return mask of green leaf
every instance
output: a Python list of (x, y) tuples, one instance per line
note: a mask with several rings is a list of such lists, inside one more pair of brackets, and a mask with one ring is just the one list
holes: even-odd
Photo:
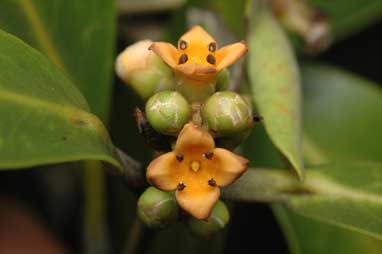
[[(349, 165), (349, 160), (380, 160), (380, 143), (374, 140), (380, 140), (381, 119), (375, 116), (381, 115), (381, 100), (380, 91), (375, 84), (337, 68), (319, 65), (304, 65), (302, 69), (304, 88), (304, 130), (306, 131), (304, 139), (304, 154), (309, 164), (313, 164), (331, 161), (346, 161)], [(282, 227), (289, 244), (291, 253), (347, 253), (351, 254), (366, 253), (380, 253), (382, 242), (366, 235), (335, 226), (313, 219), (302, 216), (280, 205), (273, 205), (276, 216)], [(258, 142), (262, 137), (254, 136), (247, 145), (247, 154), (255, 148), (257, 152), (254, 161), (262, 160), (266, 157), (258, 154), (275, 154), (267, 142)], [(257, 165), (269, 165), (278, 166), (271, 158)]]
[(102, 160), (110, 163), (117, 167), (121, 167), (114, 156), (115, 152), (106, 130), (101, 121), (95, 116), (88, 112), (88, 107), (85, 100), (76, 88), (58, 69), (39, 53), (15, 37), (2, 31), (0, 35), (0, 90), (0, 113), (2, 121), (0, 123), (0, 168), (4, 169), (28, 167), (43, 164), (82, 160)]
[(317, 149), (323, 153), (326, 161), (343, 161), (356, 160), (381, 161), (382, 143), (376, 140), (382, 140), (382, 117), (382, 101), (381, 92), (377, 85), (355, 75), (337, 68), (321, 65), (307, 65), (302, 70), (302, 77), (304, 85), (304, 129), (309, 139), (307, 145), (304, 139), (304, 149), (308, 162), (312, 163), (311, 152), (309, 146), (312, 142)]
[(103, 120), (107, 120), (110, 104), (113, 57), (115, 21), (114, 16), (114, 1), (92, 0), (52, 0), (48, 1), (42, 0), (1, 0), (0, 5), (0, 28), (15, 35), (42, 52), (54, 63), (61, 68), (79, 88), (89, 103), (92, 112), (99, 116)]
[(324, 223), (301, 216), (290, 210), (286, 209), (280, 205), (273, 205), (272, 208), (280, 223), (285, 236), (287, 237), (290, 253), (297, 254), (303, 254), (307, 253), (312, 254), (336, 254), (340, 253), (353, 254), (367, 253), (368, 254), (379, 254), (382, 247), (382, 241), (354, 231), (351, 231), (328, 224)]
[(355, 163), (353, 164), (337, 164), (323, 166), (306, 170), (304, 182), (297, 181), (287, 172), (280, 170), (250, 170), (226, 191), (226, 197), (241, 201), (252, 201), (256, 200), (281, 202), (297, 213), (310, 218), (368, 235), (375, 238), (382, 240), (382, 218), (379, 217), (382, 212), (382, 165), (370, 163)]
[(375, 22), (381, 18), (381, 9), (380, 0), (338, 0), (334, 1), (320, 0), (309, 0), (312, 4), (320, 9), (324, 14), (328, 16), (331, 21), (333, 28), (334, 33), (338, 39), (355, 33), (365, 27)]
[(275, 145), (286, 158), (301, 179), (303, 175), (303, 166), (300, 145), (301, 141), (300, 112), (300, 84), (298, 68), (292, 49), (285, 35), (277, 22), (271, 14), (265, 10), (261, 9), (253, 14), (254, 18), (251, 24), (249, 39), (249, 62), (248, 71), (252, 89), (253, 98), (260, 114), (264, 117), (264, 122), (265, 128), (271, 139)]

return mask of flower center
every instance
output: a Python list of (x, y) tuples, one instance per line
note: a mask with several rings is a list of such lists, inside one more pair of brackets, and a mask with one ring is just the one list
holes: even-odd
[(190, 165), (190, 168), (195, 172), (199, 171), (199, 170), (201, 167), (201, 165), (199, 161), (192, 161)]

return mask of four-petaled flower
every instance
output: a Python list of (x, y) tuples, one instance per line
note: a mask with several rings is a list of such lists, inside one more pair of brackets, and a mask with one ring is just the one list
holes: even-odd
[(177, 139), (174, 151), (163, 154), (152, 161), (148, 167), (146, 176), (150, 183), (161, 190), (166, 191), (176, 191), (175, 195), (178, 203), (183, 209), (196, 218), (201, 219), (206, 219), (210, 216), (212, 209), (219, 198), (220, 194), (220, 187), (226, 186), (232, 183), (246, 171), (248, 162), (246, 159), (222, 148), (215, 148), (214, 138), (203, 128), (193, 123), (189, 123), (184, 126)]
[(203, 85), (214, 79), (219, 71), (231, 65), (240, 59), (247, 51), (247, 47), (243, 42), (239, 42), (225, 46), (219, 49), (215, 40), (200, 26), (194, 26), (179, 39), (177, 48), (171, 44), (166, 42), (154, 42), (149, 48), (161, 57), (164, 62), (174, 69), (176, 75), (180, 75), (184, 78)]

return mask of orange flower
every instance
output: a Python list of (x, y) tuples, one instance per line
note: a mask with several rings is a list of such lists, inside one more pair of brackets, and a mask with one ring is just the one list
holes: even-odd
[(194, 26), (179, 39), (178, 44), (178, 49), (168, 42), (154, 42), (149, 48), (161, 57), (163, 61), (173, 68), (176, 74), (181, 75), (186, 78), (200, 83), (205, 84), (215, 79), (216, 76), (219, 71), (231, 65), (240, 59), (247, 51), (246, 45), (242, 42), (240, 42), (228, 45), (219, 49), (215, 40), (200, 26)]
[(248, 162), (246, 159), (222, 148), (216, 148), (212, 136), (204, 129), (193, 123), (187, 123), (180, 133), (176, 142), (174, 151), (162, 155), (153, 160), (148, 167), (146, 176), (149, 182), (156, 187), (163, 191), (176, 191), (175, 195), (178, 203), (183, 209), (193, 216), (199, 219), (207, 219), (210, 215), (212, 209), (219, 198), (220, 194), (219, 186), (223, 187), (232, 183), (246, 171)]

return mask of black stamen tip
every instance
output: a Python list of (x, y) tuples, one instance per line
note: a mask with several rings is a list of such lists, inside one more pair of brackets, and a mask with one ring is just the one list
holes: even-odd
[(211, 52), (215, 52), (217, 47), (215, 42), (211, 42), (208, 46), (209, 51)]
[(181, 40), (179, 44), (179, 48), (183, 50), (185, 50), (187, 47), (187, 42), (183, 40)]
[(211, 64), (215, 64), (216, 63), (216, 59), (215, 58), (213, 55), (209, 54), (207, 57), (207, 62)]
[(211, 160), (213, 156), (213, 152), (211, 151), (209, 152), (207, 152), (202, 155), (206, 158), (206, 159)]
[(208, 180), (208, 185), (212, 186), (213, 187), (217, 186), (216, 185), (216, 181), (212, 178)]
[(178, 64), (183, 64), (187, 62), (188, 61), (188, 57), (187, 54), (182, 54), (179, 59)]
[(182, 160), (183, 162), (184, 156), (181, 154), (177, 154), (176, 157), (177, 161), (181, 162)]
[(181, 191), (185, 189), (186, 187), (186, 185), (182, 182), (180, 182), (177, 187), (177, 190)]
[(258, 114), (254, 115), (253, 119), (255, 122), (259, 122), (263, 120), (263, 117), (260, 115), (256, 115)]

